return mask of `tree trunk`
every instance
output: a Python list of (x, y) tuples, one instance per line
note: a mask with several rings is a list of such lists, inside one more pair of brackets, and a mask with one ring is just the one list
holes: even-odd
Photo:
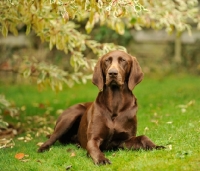
[(182, 57), (181, 53), (182, 49), (181, 40), (181, 32), (176, 31), (178, 32), (176, 32), (175, 42), (175, 46), (174, 49), (175, 47), (174, 51), (175, 49), (174, 60), (176, 64), (181, 64), (182, 62)]

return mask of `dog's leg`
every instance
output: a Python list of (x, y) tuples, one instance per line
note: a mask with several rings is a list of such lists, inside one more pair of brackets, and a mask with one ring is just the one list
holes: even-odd
[[(38, 150), (38, 152), (42, 152), (49, 149), (51, 145), (53, 145), (57, 140), (61, 138), (61, 136), (68, 132), (74, 123), (79, 119), (81, 118), (84, 113), (86, 109), (86, 107), (84, 105), (78, 104), (71, 107), (65, 111), (63, 113), (58, 119), (53, 133), (47, 141), (43, 144), (42, 144)], [(71, 137), (66, 137), (66, 139), (71, 139)]]
[(111, 164), (110, 160), (106, 158), (105, 157), (104, 155), (99, 148), (100, 144), (101, 144), (101, 140), (93, 139), (91, 140), (89, 140), (87, 144), (87, 151), (89, 155), (90, 155), (93, 160), (95, 164), (99, 165), (104, 164), (102, 165), (107, 164)]
[(58, 122), (53, 133), (47, 141), (43, 144), (42, 144), (38, 150), (38, 152), (43, 152), (47, 150), (49, 150), (50, 146), (54, 144), (69, 128), (69, 126), (70, 125), (66, 124), (65, 120), (60, 120), (62, 121)]
[(147, 136), (143, 135), (136, 137), (132, 137), (132, 138), (126, 141), (120, 145), (120, 148), (124, 148), (136, 150), (141, 149), (147, 150), (158, 149), (166, 148), (163, 146), (158, 146), (153, 143)]

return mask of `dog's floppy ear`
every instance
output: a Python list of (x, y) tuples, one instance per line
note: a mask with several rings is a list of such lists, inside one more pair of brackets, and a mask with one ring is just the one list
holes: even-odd
[(101, 92), (103, 89), (104, 83), (103, 79), (103, 75), (101, 65), (101, 58), (100, 58), (97, 63), (94, 69), (92, 81), (92, 83), (98, 87)]
[(141, 68), (136, 58), (134, 57), (132, 57), (132, 64), (130, 73), (128, 81), (128, 88), (131, 90), (133, 90), (136, 85), (142, 81), (143, 77), (143, 73)]

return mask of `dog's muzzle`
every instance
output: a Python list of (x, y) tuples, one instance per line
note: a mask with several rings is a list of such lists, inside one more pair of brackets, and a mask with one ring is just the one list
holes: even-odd
[(117, 69), (113, 68), (111, 68), (110, 70), (109, 68), (106, 78), (106, 85), (117, 86), (119, 86), (123, 84), (122, 81), (121, 77)]

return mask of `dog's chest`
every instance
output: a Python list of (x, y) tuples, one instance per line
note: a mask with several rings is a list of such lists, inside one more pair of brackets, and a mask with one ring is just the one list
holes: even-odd
[(128, 121), (125, 121), (125, 118), (123, 123), (121, 122), (120, 121), (118, 117), (120, 116), (116, 116), (112, 118), (114, 119), (109, 121), (108, 127), (109, 127), (107, 136), (104, 140), (103, 146), (102, 144), (103, 149), (111, 149), (116, 148), (123, 142), (129, 139), (132, 135), (132, 128), (130, 126), (132, 125), (129, 125), (129, 129), (126, 129), (125, 125), (128, 124)]
[(128, 138), (132, 133), (132, 129), (134, 129), (136, 123), (135, 123), (133, 118), (127, 117), (126, 115), (122, 116), (121, 115), (113, 114), (111, 117), (109, 126), (110, 132), (109, 130), (110, 134), (110, 137), (111, 135), (112, 139), (123, 139), (123, 140)]

